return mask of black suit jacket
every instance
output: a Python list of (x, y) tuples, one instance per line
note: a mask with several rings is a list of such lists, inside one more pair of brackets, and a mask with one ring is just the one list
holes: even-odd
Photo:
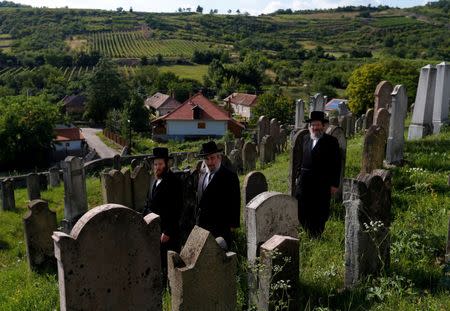
[(151, 212), (159, 215), (161, 220), (161, 232), (168, 235), (173, 242), (179, 239), (180, 230), (179, 225), (180, 216), (183, 202), (181, 181), (170, 170), (163, 174), (160, 184), (156, 187), (154, 192), (152, 193), (153, 186), (156, 181), (156, 177), (153, 180), (148, 191), (146, 207), (143, 214), (145, 215)]
[(231, 232), (230, 228), (236, 228), (240, 226), (240, 189), (238, 175), (221, 165), (219, 169), (215, 174), (205, 189), (202, 187), (206, 173), (200, 174), (197, 195), (198, 200), (197, 219), (197, 224), (201, 227), (211, 232), (214, 237), (222, 236), (229, 244), (231, 241)]

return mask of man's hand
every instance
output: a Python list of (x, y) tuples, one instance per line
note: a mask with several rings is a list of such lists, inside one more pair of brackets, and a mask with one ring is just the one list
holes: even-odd
[(165, 243), (169, 241), (170, 239), (171, 238), (167, 235), (163, 233), (161, 235), (160, 241), (161, 243)]
[(338, 188), (336, 187), (331, 186), (330, 190), (332, 195), (336, 194), (338, 192)]

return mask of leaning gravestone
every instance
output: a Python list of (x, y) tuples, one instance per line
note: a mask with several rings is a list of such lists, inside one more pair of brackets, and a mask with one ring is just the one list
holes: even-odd
[(346, 209), (345, 224), (345, 279), (344, 283), (345, 287), (349, 288), (354, 286), (365, 277), (369, 275), (378, 275), (383, 270), (389, 268), (390, 256), (390, 239), (389, 235), (391, 204), (391, 193), (390, 174), (386, 171), (380, 170), (375, 174), (361, 174), (354, 180), (346, 180), (344, 187), (344, 205)]
[(260, 160), (261, 164), (266, 164), (275, 161), (275, 142), (272, 136), (268, 135), (267, 135), (265, 136), (264, 136), (259, 147), (259, 152)]
[(237, 301), (236, 282), (236, 269), (237, 261), (236, 254), (232, 252), (228, 252), (221, 248), (212, 235), (207, 231), (197, 226), (195, 226), (190, 235), (180, 254), (172, 251), (168, 251), (168, 275), (170, 283), (172, 301), (171, 306), (173, 311), (190, 310), (208, 311), (211, 310), (232, 311), (236, 310)]
[[(299, 310), (299, 297), (298, 293), (299, 287), (299, 239), (288, 236), (274, 235), (260, 247), (260, 262), (262, 265), (262, 269), (259, 273), (258, 283), (258, 299), (257, 310), (277, 310), (282, 305), (287, 307), (282, 310), (288, 310), (295, 311)], [(276, 285), (281, 283), (280, 282), (286, 283), (290, 286), (286, 289)], [(281, 271), (278, 270), (278, 267), (282, 267)]]
[(298, 99), (296, 102), (295, 119), (295, 129), (299, 129), (304, 128), (305, 125), (304, 120), (304, 106), (305, 104), (303, 100), (302, 99)]
[(299, 169), (302, 162), (303, 154), (303, 142), (304, 136), (309, 135), (309, 130), (304, 129), (295, 134), (290, 152), (289, 163), (289, 193), (291, 196), (295, 196), (295, 191), (297, 174)]
[(139, 212), (143, 212), (146, 202), (150, 185), (150, 175), (148, 171), (144, 166), (140, 165), (131, 173), (131, 182), (133, 209)]
[(263, 137), (270, 134), (270, 122), (268, 118), (264, 116), (260, 116), (259, 120), (258, 118), (257, 126), (258, 142), (257, 140), (258, 146), (261, 144)]
[(161, 293), (160, 224), (159, 216), (155, 214), (150, 214), (143, 218), (141, 214), (123, 206), (114, 204), (106, 204), (90, 210), (76, 223), (69, 235), (61, 232), (54, 232), (53, 237), (56, 257), (58, 264), (58, 274), (61, 310), (161, 310)]
[(244, 205), (246, 205), (255, 197), (261, 193), (268, 191), (268, 186), (267, 181), (263, 173), (256, 171), (252, 171), (245, 176), (243, 184), (242, 193), (242, 197), (244, 201)]
[(75, 223), (88, 209), (86, 185), (85, 172), (81, 158), (70, 156), (60, 163), (63, 171), (64, 187), (64, 213), (63, 228), (64, 232), (69, 232)]
[(386, 157), (387, 163), (392, 164), (400, 164), (403, 160), (404, 134), (404, 128), (405, 120), (407, 113), (407, 108), (408, 100), (407, 96), (406, 89), (403, 85), (396, 85), (392, 93), (392, 101), (391, 114), (389, 126), (389, 134), (387, 142)]
[(1, 202), (0, 211), (13, 211), (15, 208), (14, 184), (14, 182), (12, 178), (6, 178), (0, 181), (0, 196)]
[(60, 185), (60, 177), (59, 170), (57, 167), (53, 167), (49, 169), (49, 181), (50, 187), (56, 187)]
[(430, 65), (422, 67), (420, 74), (412, 118), (408, 131), (408, 140), (421, 138), (432, 133), (433, 105), (434, 107), (434, 96), (436, 81), (436, 69)]
[(385, 149), (386, 141), (387, 137), (385, 131), (381, 127), (376, 125), (372, 125), (369, 129), (365, 136), (364, 141), (362, 158), (362, 162), (361, 173), (370, 174), (373, 170), (377, 169), (382, 168), (385, 155)]
[(230, 160), (233, 168), (233, 171), (239, 174), (242, 173), (243, 169), (243, 161), (241, 155), (241, 151), (237, 149), (233, 149), (230, 154), (229, 157)]
[[(297, 238), (299, 222), (298, 219), (298, 209), (297, 200), (291, 196), (275, 192), (263, 192), (251, 200), (247, 205), (245, 210), (246, 216), (247, 252), (247, 260), (251, 265), (255, 263), (256, 259), (259, 254), (258, 250), (260, 245), (268, 240), (274, 235), (283, 235)], [(257, 274), (251, 271), (249, 273), (249, 301), (250, 305), (257, 305), (258, 294), (257, 293)]]
[(27, 175), (26, 179), (27, 185), (27, 189), (28, 197), (29, 201), (40, 199), (41, 196), (40, 191), (41, 188), (40, 183), (40, 178), (38, 174), (36, 173), (31, 173)]
[(389, 112), (391, 105), (391, 103), (392, 99), (391, 94), (393, 90), (393, 87), (391, 83), (387, 81), (381, 81), (377, 86), (374, 94), (375, 98), (374, 107), (374, 113), (373, 120), (372, 124), (376, 125), (379, 124), (377, 120), (378, 118), (379, 110), (382, 108), (386, 108)]
[(26, 248), (29, 267), (33, 270), (44, 270), (56, 268), (56, 261), (54, 255), (54, 248), (52, 238), (53, 232), (57, 230), (57, 226), (56, 213), (49, 210), (48, 203), (42, 200), (33, 200), (28, 205), (28, 211), (23, 220), (24, 227)]
[(243, 147), (242, 152), (243, 170), (246, 172), (253, 170), (256, 168), (257, 151), (256, 146), (254, 143), (250, 142), (246, 142)]
[(341, 159), (341, 165), (340, 180), (338, 192), (334, 195), (334, 198), (339, 201), (342, 201), (343, 182), (345, 170), (346, 158), (347, 145), (347, 141), (346, 137), (342, 128), (334, 126), (329, 126), (326, 131), (326, 133), (334, 137), (338, 140)]
[(433, 133), (440, 133), (441, 127), (449, 121), (450, 90), (450, 64), (447, 62), (442, 62), (436, 66), (437, 71), (436, 76), (436, 83), (434, 99), (433, 118)]

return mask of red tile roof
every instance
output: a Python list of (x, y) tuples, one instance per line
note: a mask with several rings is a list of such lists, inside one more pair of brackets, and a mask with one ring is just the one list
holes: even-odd
[(158, 92), (152, 96), (147, 98), (145, 101), (144, 105), (148, 107), (149, 108), (159, 109), (159, 108), (164, 105), (168, 107), (166, 108), (175, 108), (181, 105), (178, 101), (168, 95)]
[(232, 93), (232, 94), (225, 98), (224, 101), (227, 102), (238, 105), (248, 106), (250, 107), (254, 106), (257, 102), (257, 95), (242, 93)]
[(67, 141), (84, 140), (85, 139), (79, 128), (58, 128), (54, 130), (56, 138), (53, 140), (59, 142), (63, 141)]

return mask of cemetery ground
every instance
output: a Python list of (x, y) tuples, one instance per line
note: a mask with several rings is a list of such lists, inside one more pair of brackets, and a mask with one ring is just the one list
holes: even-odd
[[(350, 291), (343, 290), (344, 272), (344, 207), (338, 203), (333, 205), (331, 218), (327, 223), (323, 238), (311, 241), (300, 229), (300, 283), (301, 289), (300, 310), (446, 310), (450, 304), (450, 267), (444, 263), (444, 257), (450, 207), (450, 188), (447, 184), (450, 171), (450, 131), (447, 127), (442, 133), (419, 140), (405, 142), (405, 157), (407, 161), (403, 167), (392, 168), (393, 176), (391, 243), (391, 269), (380, 277), (369, 279)], [(15, 191), (17, 210), (0, 214), (0, 310), (58, 310), (59, 298), (57, 276), (54, 272), (40, 273), (30, 272), (27, 266), (22, 218), (26, 211), (27, 199), (26, 188)], [(288, 152), (277, 157), (276, 162), (259, 168), (267, 178), (270, 191), (288, 192)], [(237, 243), (233, 247), (239, 256), (239, 272), (238, 301), (240, 309), (247, 309), (245, 232), (239, 229)], [(355, 177), (360, 169), (363, 136), (356, 136), (348, 141), (346, 177)], [(49, 202), (49, 208), (57, 213), (58, 222), (63, 218), (63, 185), (42, 192), (42, 198)], [(88, 200), (90, 208), (103, 204), (99, 176), (93, 176), (87, 179)], [(165, 311), (169, 309), (166, 296)]]

